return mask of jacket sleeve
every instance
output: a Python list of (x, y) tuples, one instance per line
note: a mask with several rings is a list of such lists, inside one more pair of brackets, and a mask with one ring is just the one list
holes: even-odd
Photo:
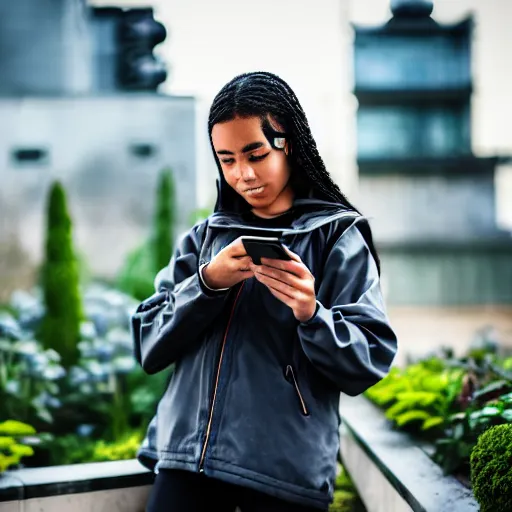
[(397, 349), (397, 338), (389, 324), (381, 291), (377, 265), (364, 238), (356, 224), (352, 224), (339, 238), (326, 258), (323, 276), (318, 288), (316, 314), (309, 321), (299, 324), (298, 332), (303, 351), (316, 369), (336, 384), (340, 391), (351, 396), (359, 395), (383, 378), (388, 373)]
[(155, 281), (155, 294), (140, 304), (131, 319), (131, 324), (135, 357), (146, 373), (153, 374), (163, 370), (171, 364), (196, 342), (205, 330), (218, 315), (223, 307), (229, 291), (212, 291), (205, 286), (199, 275), (199, 256), (205, 225), (204, 223), (195, 227), (181, 239), (168, 266), (159, 272)]

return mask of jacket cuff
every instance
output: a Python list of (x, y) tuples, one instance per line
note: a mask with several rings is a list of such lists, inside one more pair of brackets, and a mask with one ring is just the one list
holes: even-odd
[(200, 284), (201, 284), (202, 291), (207, 295), (211, 295), (213, 294), (217, 295), (225, 292), (229, 290), (230, 290), (230, 288), (226, 288), (216, 289), (209, 287), (206, 283), (203, 276), (203, 269), (210, 263), (208, 262), (207, 262), (200, 265), (198, 271)]
[(316, 308), (314, 313), (312, 317), (308, 320), (304, 322), (301, 322), (301, 325), (307, 326), (315, 323), (318, 319), (320, 308), (323, 308), (322, 304), (317, 300), (316, 301)]

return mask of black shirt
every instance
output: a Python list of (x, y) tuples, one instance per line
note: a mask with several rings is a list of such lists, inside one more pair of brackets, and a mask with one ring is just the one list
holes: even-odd
[(278, 216), (270, 218), (263, 218), (256, 215), (250, 211), (243, 214), (244, 219), (251, 225), (261, 227), (262, 229), (269, 228), (278, 228), (286, 229), (290, 227), (292, 223), (296, 216), (295, 212), (293, 208)]

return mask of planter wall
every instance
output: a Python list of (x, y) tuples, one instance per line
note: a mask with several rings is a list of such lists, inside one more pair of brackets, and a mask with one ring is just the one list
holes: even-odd
[(143, 512), (154, 476), (136, 460), (121, 461), (81, 464), (9, 471), (0, 476), (0, 512)]
[(341, 431), (341, 454), (345, 465), (366, 507), (369, 512), (465, 512), (478, 511), (479, 507), (471, 491), (452, 476), (445, 477), (439, 466), (432, 461), (425, 451), (406, 434), (393, 430), (382, 412), (363, 396), (353, 398), (343, 396), (341, 402), (341, 412), (343, 423)]

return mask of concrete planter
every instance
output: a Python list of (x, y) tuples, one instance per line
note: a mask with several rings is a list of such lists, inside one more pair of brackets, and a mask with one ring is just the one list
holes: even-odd
[(143, 512), (154, 476), (136, 460), (79, 464), (39, 468), (32, 468), (10, 471), (0, 475), (0, 512)]
[(341, 437), (341, 452), (344, 463), (354, 482), (360, 496), (369, 512), (465, 512), (478, 511), (479, 507), (471, 491), (452, 476), (445, 477), (438, 465), (434, 463), (424, 450), (406, 434), (391, 429), (388, 421), (380, 410), (364, 397), (343, 397), (341, 401), (341, 413), (343, 421)]

